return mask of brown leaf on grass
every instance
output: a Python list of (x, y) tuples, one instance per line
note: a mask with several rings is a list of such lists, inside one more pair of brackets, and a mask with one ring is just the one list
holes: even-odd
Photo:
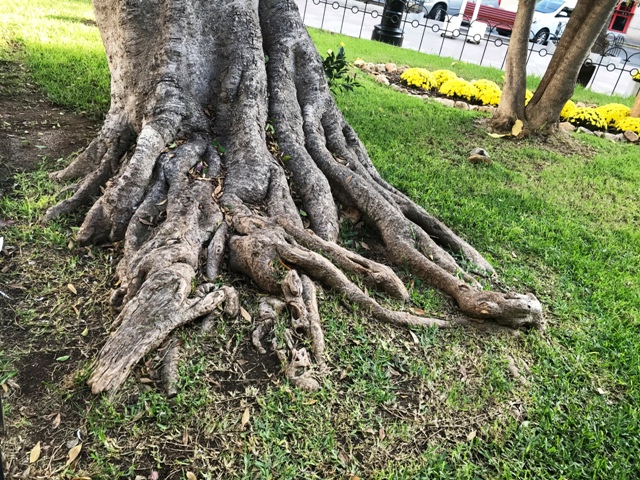
[(39, 459), (41, 452), (41, 443), (39, 442), (31, 449), (29, 457), (29, 462), (30, 464), (34, 463)]
[(249, 421), (250, 417), (250, 408), (248, 407), (246, 407), (242, 416), (241, 423), (241, 427), (244, 428)]
[(477, 432), (476, 430), (472, 430), (467, 436), (467, 441), (472, 441), (476, 436)]
[(183, 434), (182, 441), (184, 446), (187, 446), (189, 443), (189, 434), (187, 429), (185, 428), (183, 432)]
[(77, 295), (77, 291), (73, 284), (69, 283), (67, 286), (67, 287), (73, 294)]
[(240, 307), (240, 311), (241, 315), (247, 322), (251, 322), (252, 318), (250, 314), (242, 307)]
[(53, 427), (56, 428), (60, 425), (61, 421), (61, 415), (62, 414), (58, 413), (53, 421)]
[(418, 315), (424, 316), (425, 315), (425, 311), (423, 309), (411, 307), (409, 309), (413, 314)]
[(186, 478), (189, 480), (197, 480), (197, 478), (195, 474), (191, 472), (187, 472), (186, 474)]
[(415, 333), (413, 331), (409, 330), (410, 336), (411, 334), (412, 339), (415, 344), (419, 344), (420, 343), (419, 339)]
[(381, 427), (379, 430), (379, 438), (382, 442), (386, 436), (386, 433), (384, 427)]
[(65, 465), (69, 465), (74, 461), (76, 460), (80, 453), (82, 448), (82, 443), (79, 443), (79, 444), (69, 450), (68, 455), (68, 459)]

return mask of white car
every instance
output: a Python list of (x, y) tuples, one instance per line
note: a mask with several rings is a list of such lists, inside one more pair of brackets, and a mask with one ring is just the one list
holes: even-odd
[[(422, 6), (425, 12), (425, 17), (439, 21), (445, 21), (447, 16), (458, 15), (460, 12), (462, 0), (426, 0), (423, 2), (417, 1), (416, 3)], [(499, 0), (483, 0), (482, 5), (486, 6), (499, 7)]]
[(560, 38), (573, 11), (577, 2), (576, 0), (570, 0), (566, 1), (560, 0), (538, 0), (536, 5), (531, 27), (530, 41), (542, 45), (546, 45), (551, 38), (554, 43)]

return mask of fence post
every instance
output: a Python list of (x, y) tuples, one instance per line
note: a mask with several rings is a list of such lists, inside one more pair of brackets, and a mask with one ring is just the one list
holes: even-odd
[(375, 26), (372, 35), (371, 39), (396, 46), (402, 46), (403, 40), (403, 31), (401, 27), (404, 11), (406, 4), (406, 0), (386, 0), (382, 15), (382, 20), (380, 24)]

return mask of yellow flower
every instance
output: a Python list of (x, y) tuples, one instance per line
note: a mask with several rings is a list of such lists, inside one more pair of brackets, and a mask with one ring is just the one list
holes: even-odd
[(608, 126), (605, 117), (594, 108), (588, 107), (576, 107), (573, 111), (567, 118), (568, 121), (577, 126), (582, 126), (590, 129), (603, 130), (607, 130)]
[(344, 42), (340, 42), (340, 46), (343, 47), (345, 46)]
[(619, 121), (629, 116), (631, 111), (630, 108), (625, 105), (620, 104), (616, 103), (613, 103), (602, 106), (595, 108), (605, 119), (609, 127), (615, 127)]
[(472, 83), (476, 89), (477, 93), (473, 99), (485, 105), (491, 105), (496, 106), (499, 104), (501, 97), (501, 91), (499, 87), (495, 82), (489, 80), (481, 79), (472, 81)]
[(447, 81), (441, 85), (438, 92), (448, 97), (456, 97), (463, 98), (469, 101), (477, 95), (477, 90), (474, 85), (467, 81), (459, 78), (455, 78)]
[(533, 92), (527, 89), (525, 93), (525, 105), (527, 105), (529, 103), (533, 96)]
[(640, 118), (630, 117), (626, 117), (618, 121), (616, 125), (617, 129), (623, 132), (629, 130), (634, 132), (640, 135)]
[(438, 89), (443, 83), (444, 83), (449, 80), (458, 78), (456, 74), (452, 71), (443, 69), (441, 69), (434, 71), (433, 74), (436, 79)]
[(565, 105), (562, 110), (560, 114), (560, 118), (563, 120), (569, 121), (568, 120), (576, 109), (577, 107), (575, 103), (573, 101), (569, 100)]
[(409, 68), (402, 73), (401, 78), (408, 86), (415, 86), (427, 90), (431, 90), (437, 87), (437, 81), (433, 74), (429, 71), (423, 68)]

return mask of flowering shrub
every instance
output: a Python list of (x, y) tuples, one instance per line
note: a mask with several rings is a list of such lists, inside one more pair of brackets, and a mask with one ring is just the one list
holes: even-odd
[(533, 92), (527, 89), (526, 88), (525, 97), (525, 105), (527, 105), (529, 103), (533, 96)]
[(577, 126), (582, 126), (586, 128), (598, 130), (607, 130), (608, 126), (605, 117), (594, 108), (588, 107), (576, 107), (573, 111), (567, 118), (568, 121)]
[(451, 80), (458, 78), (454, 72), (448, 70), (440, 69), (433, 72), (435, 78), (437, 83), (437, 88), (441, 87), (444, 82)]
[(619, 120), (616, 126), (619, 130), (624, 131), (630, 130), (640, 135), (640, 118), (630, 117), (626, 117), (620, 120)]
[(630, 108), (624, 105), (616, 103), (613, 103), (602, 106), (595, 108), (605, 119), (609, 127), (616, 127), (617, 123), (623, 119), (629, 116), (631, 111)]
[(488, 80), (481, 79), (479, 80), (474, 80), (472, 83), (477, 92), (473, 99), (485, 105), (491, 105), (496, 106), (499, 104), (501, 97), (501, 91), (499, 87), (495, 82)]
[(407, 85), (414, 86), (427, 90), (431, 90), (437, 87), (437, 81), (433, 73), (423, 68), (409, 68), (402, 73), (401, 78)]
[(560, 113), (560, 118), (565, 121), (569, 121), (568, 120), (573, 114), (577, 108), (576, 104), (573, 101), (569, 100), (569, 102), (568, 100)]
[(448, 97), (455, 97), (462, 98), (469, 100), (476, 97), (477, 93), (476, 87), (468, 81), (458, 78), (449, 80), (442, 84), (439, 89), (439, 93), (440, 93)]

